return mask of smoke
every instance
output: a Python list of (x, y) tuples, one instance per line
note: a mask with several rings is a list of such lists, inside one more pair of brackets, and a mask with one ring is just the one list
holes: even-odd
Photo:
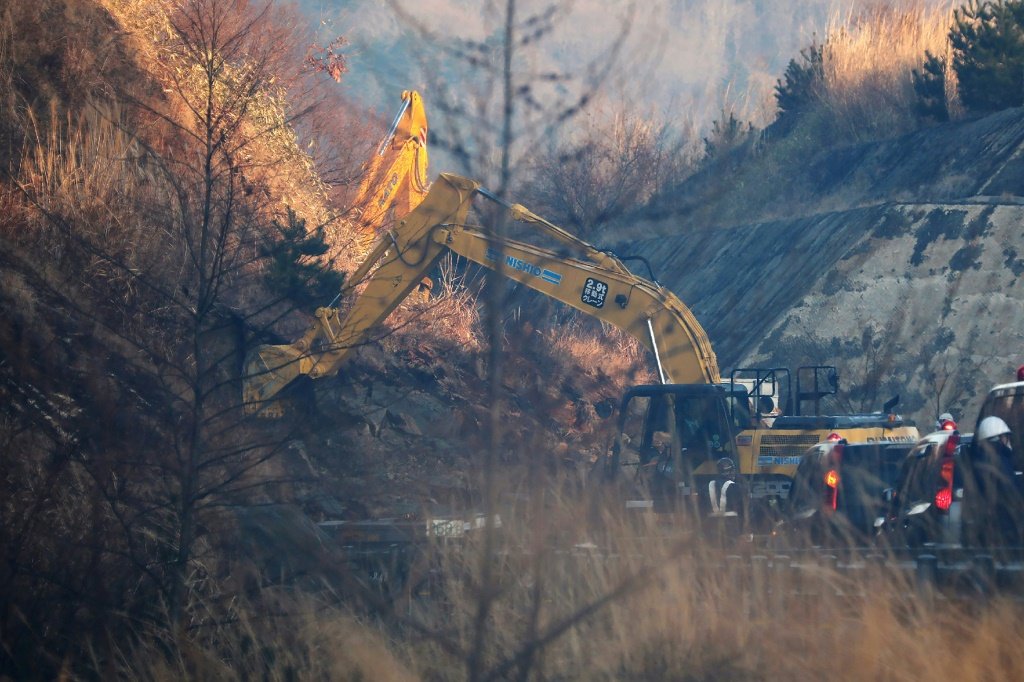
[[(543, 40), (531, 57), (530, 68), (575, 71), (597, 58), (612, 45), (628, 19), (631, 23), (615, 78), (608, 84), (614, 94), (671, 117), (681, 116), (705, 126), (725, 109), (760, 125), (770, 119), (774, 110), (773, 87), (790, 60), (815, 39), (821, 40), (831, 17), (852, 15), (882, 5), (894, 6), (921, 5), (928, 7), (950, 4), (945, 0), (637, 0), (632, 15), (626, 13), (631, 3), (620, 0), (578, 0), (569, 3), (546, 0), (519, 0), (516, 15), (525, 18), (550, 6), (560, 7), (555, 32)], [(463, 40), (483, 41), (500, 30), (497, 18), (505, 4), (496, 0), (352, 0), (340, 6), (323, 0), (301, 0), (300, 5), (320, 26), (323, 43), (339, 34), (349, 39), (351, 71), (344, 84), (350, 96), (378, 110), (390, 111), (402, 89), (426, 86), (424, 71), (447, 68), (443, 47)], [(413, 30), (393, 12), (396, 3), (434, 35), (431, 44), (423, 44)]]

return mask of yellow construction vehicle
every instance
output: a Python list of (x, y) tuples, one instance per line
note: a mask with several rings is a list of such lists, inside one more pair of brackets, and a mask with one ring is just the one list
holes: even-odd
[(429, 187), (427, 175), (428, 162), (427, 143), (428, 125), (422, 98), (418, 92), (408, 90), (402, 92), (402, 105), (391, 126), (369, 163), (352, 204), (351, 215), (357, 226), (359, 254), (367, 253), (388, 220), (388, 214), (393, 208), (396, 221), (417, 207), (427, 194)]
[[(815, 368), (813, 387), (799, 384), (794, 399), (789, 398), (787, 369), (740, 369), (723, 383), (708, 336), (689, 309), (671, 292), (657, 282), (632, 274), (619, 257), (590, 245), (517, 204), (506, 204), (471, 179), (443, 173), (419, 206), (385, 233), (346, 285), (343, 300), (354, 299), (344, 315), (335, 306), (317, 309), (315, 324), (294, 344), (258, 346), (246, 357), (243, 397), (247, 413), (277, 413), (275, 396), (300, 375), (317, 379), (336, 374), (344, 361), (408, 295), (445, 254), (452, 252), (627, 332), (652, 352), (662, 384), (630, 388), (621, 404), (619, 434), (605, 464), (609, 476), (630, 470), (652, 498), (677, 499), (693, 494), (704, 477), (714, 475), (716, 461), (725, 456), (737, 462), (759, 497), (785, 497), (799, 454), (837, 429), (850, 440), (901, 439), (909, 425), (886, 415), (798, 417), (800, 404), (835, 391), (835, 372), (822, 374), (822, 388)], [(499, 203), (512, 219), (528, 224), (561, 247), (556, 251), (509, 239), (498, 241), (483, 228), (469, 223), (471, 204), (476, 196)], [(770, 428), (764, 420), (783, 399), (796, 406), (796, 415), (777, 417)]]
[(716, 384), (720, 381), (717, 363), (706, 334), (689, 310), (673, 294), (656, 283), (634, 276), (616, 256), (601, 251), (516, 204), (507, 207), (513, 219), (537, 225), (547, 236), (578, 252), (578, 257), (566, 257), (552, 251), (511, 240), (498, 243), (483, 230), (467, 223), (472, 200), (476, 196), (497, 199), (474, 181), (451, 174), (442, 174), (419, 207), (388, 230), (359, 268), (349, 277), (344, 297), (362, 287), (343, 319), (338, 308), (326, 306), (315, 311), (316, 322), (295, 344), (259, 346), (246, 359), (243, 398), (249, 414), (274, 409), (273, 397), (296, 378), (305, 375), (314, 379), (335, 374), (349, 353), (368, 339), (374, 326), (383, 321), (410, 293), (446, 252), (453, 252), (486, 267), (499, 270), (508, 277), (630, 333), (655, 353), (664, 382)]
[[(822, 414), (822, 400), (839, 392), (839, 378), (837, 368), (829, 365), (813, 365), (797, 368), (794, 391), (789, 368), (751, 368), (734, 370), (730, 378), (731, 382), (747, 388), (754, 414), (752, 428), (742, 429), (736, 437), (740, 457), (738, 470), (749, 478), (751, 495), (757, 498), (775, 499), (787, 497), (801, 456), (809, 447), (827, 440), (843, 439), (850, 443), (914, 443), (921, 437), (915, 424), (894, 412), (899, 400), (898, 395), (882, 406), (881, 411), (864, 414)], [(762, 410), (757, 407), (766, 400), (768, 404)]]

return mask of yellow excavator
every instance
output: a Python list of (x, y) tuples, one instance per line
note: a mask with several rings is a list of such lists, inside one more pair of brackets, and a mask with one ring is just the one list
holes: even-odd
[(501, 271), (504, 275), (630, 333), (655, 353), (664, 382), (714, 384), (720, 383), (719, 369), (707, 336), (688, 308), (671, 292), (657, 284), (633, 275), (619, 259), (578, 239), (519, 205), (505, 206), (513, 219), (533, 224), (565, 246), (578, 251), (578, 257), (566, 257), (553, 251), (511, 240), (498, 243), (484, 229), (467, 223), (473, 197), (498, 198), (474, 181), (452, 174), (441, 174), (422, 203), (381, 238), (362, 264), (349, 278), (342, 298), (364, 286), (343, 318), (338, 307), (321, 307), (315, 312), (315, 323), (302, 338), (291, 344), (258, 346), (246, 359), (243, 396), (247, 412), (254, 414), (274, 407), (274, 396), (300, 375), (315, 379), (335, 374), (348, 355), (370, 337), (373, 327), (383, 321), (410, 293), (446, 253), (453, 252), (483, 266)]
[(422, 97), (417, 91), (407, 90), (402, 93), (402, 105), (387, 133), (370, 160), (352, 204), (350, 215), (357, 226), (357, 247), (360, 254), (365, 254), (373, 244), (388, 219), (388, 213), (393, 209), (396, 220), (408, 214), (420, 204), (429, 190), (427, 175), (428, 164), (427, 141), (428, 125)]
[[(314, 325), (295, 344), (258, 346), (246, 357), (242, 396), (248, 414), (278, 415), (277, 394), (301, 375), (316, 379), (336, 374), (346, 359), (413, 290), (445, 254), (454, 253), (627, 332), (652, 352), (662, 384), (630, 388), (620, 407), (618, 436), (606, 459), (606, 472), (617, 477), (626, 472), (651, 479), (642, 486), (654, 497), (677, 499), (695, 494), (720, 458), (731, 457), (749, 480), (755, 496), (765, 498), (785, 497), (801, 453), (837, 430), (849, 440), (917, 440), (916, 428), (893, 415), (800, 416), (800, 405), (835, 392), (838, 381), (834, 368), (813, 367), (813, 383), (797, 380), (798, 389), (790, 399), (787, 369), (735, 369), (727, 382), (721, 379), (717, 359), (705, 332), (686, 304), (656, 281), (633, 274), (619, 257), (590, 245), (517, 204), (507, 204), (472, 179), (442, 173), (420, 205), (385, 233), (349, 280), (341, 298), (352, 301), (345, 314), (332, 305), (316, 310)], [(513, 220), (524, 223), (560, 245), (557, 251), (509, 239), (498, 240), (484, 228), (470, 223), (472, 203), (477, 196), (495, 203)], [(795, 414), (776, 417), (770, 426), (763, 420), (785, 399)]]

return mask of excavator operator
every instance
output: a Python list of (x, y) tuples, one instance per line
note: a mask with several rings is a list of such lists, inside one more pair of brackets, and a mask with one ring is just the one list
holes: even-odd
[(717, 429), (713, 426), (716, 422), (711, 415), (703, 413), (708, 404), (699, 400), (684, 400), (679, 400), (679, 406), (677, 410), (677, 427), (683, 447), (689, 450), (696, 466), (705, 459), (715, 457), (721, 457), (728, 454), (725, 450), (728, 439), (717, 433)]

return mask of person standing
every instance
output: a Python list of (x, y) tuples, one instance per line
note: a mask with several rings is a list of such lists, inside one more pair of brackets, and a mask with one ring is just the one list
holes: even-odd
[(998, 533), (998, 544), (1017, 544), (1021, 538), (1018, 517), (1022, 511), (1022, 477), (1017, 470), (1011, 438), (1012, 432), (1004, 420), (996, 416), (988, 416), (980, 421), (975, 435), (981, 450), (982, 461), (975, 464), (980, 465), (979, 490), (984, 508), (989, 511), (985, 531)]
[(717, 476), (707, 483), (707, 494), (708, 526), (720, 544), (724, 544), (738, 537), (746, 529), (746, 503), (744, 486), (736, 480), (736, 464), (731, 457), (723, 457), (716, 462)]

